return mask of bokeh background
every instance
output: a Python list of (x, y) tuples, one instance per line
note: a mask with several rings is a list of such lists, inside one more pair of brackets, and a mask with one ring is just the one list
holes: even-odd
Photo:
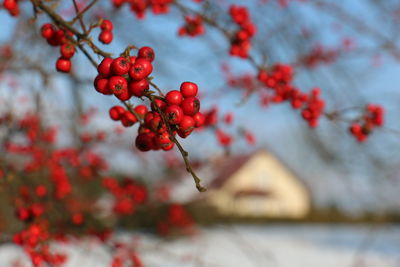
[[(206, 27), (206, 34), (195, 38), (181, 37), (176, 34), (183, 21), (180, 11), (173, 9), (166, 15), (154, 15), (149, 12), (144, 20), (139, 20), (126, 8), (112, 9), (110, 1), (100, 1), (87, 20), (94, 21), (97, 16), (105, 16), (113, 21), (115, 41), (105, 49), (118, 53), (129, 44), (153, 47), (156, 52), (153, 77), (164, 92), (179, 88), (180, 83), (185, 80), (196, 82), (200, 88), (202, 111), (217, 107), (222, 129), (233, 136), (234, 141), (228, 150), (219, 144), (214, 131), (205, 129), (182, 141), (192, 160), (199, 165), (205, 181), (211, 181), (219, 169), (209, 172), (201, 170), (221, 158), (227, 159), (265, 149), (297, 174), (311, 191), (313, 209), (326, 215), (315, 221), (306, 218), (296, 222), (261, 220), (253, 221), (217, 220), (210, 226), (200, 226), (197, 235), (170, 240), (162, 240), (146, 233), (123, 229), (120, 236), (136, 235), (143, 245), (138, 247), (148, 266), (400, 266), (400, 234), (396, 219), (400, 210), (400, 149), (399, 99), (400, 47), (399, 40), (400, 4), (394, 0), (379, 1), (371, 0), (337, 2), (329, 0), (287, 1), (223, 1), (211, 2), (206, 12), (216, 15), (215, 20), (229, 28), (229, 18), (225, 11), (231, 3), (247, 5), (258, 30), (253, 42), (252, 56), (269, 64), (280, 62), (296, 65), (294, 85), (307, 92), (316, 87), (321, 88), (327, 112), (347, 110), (343, 120), (332, 121), (324, 117), (317, 128), (310, 128), (297, 112), (286, 103), (261, 105), (262, 95), (258, 89), (245, 98), (246, 86), (233, 86), (227, 75), (227, 67), (233, 77), (250, 77), (250, 84), (257, 72), (248, 61), (228, 56), (229, 44), (223, 35), (211, 27)], [(91, 120), (85, 129), (110, 133), (110, 137), (96, 148), (111, 163), (111, 172), (137, 177), (152, 185), (163, 183), (171, 185), (172, 198), (187, 202), (201, 198), (195, 189), (190, 177), (185, 177), (180, 155), (175, 151), (168, 153), (153, 152), (141, 153), (132, 146), (136, 129), (129, 128), (117, 135), (119, 125), (108, 118), (108, 109), (116, 103), (116, 99), (97, 94), (92, 86), (96, 72), (80, 52), (73, 58), (73, 76), (55, 73), (54, 64), (59, 50), (48, 46), (39, 34), (41, 24), (48, 21), (42, 16), (33, 24), (30, 5), (26, 3), (22, 9), (22, 19), (15, 20), (2, 9), (0, 13), (0, 45), (12, 44), (15, 56), (1, 76), (0, 85), (0, 112), (11, 110), (20, 115), (31, 109), (43, 115), (46, 125), (56, 125), (60, 130), (57, 146), (67, 146), (76, 142), (76, 119), (84, 113), (92, 110)], [(370, 103), (381, 105), (385, 110), (385, 125), (371, 134), (365, 143), (359, 143), (349, 134), (346, 116), (353, 117), (352, 108), (362, 107)], [(104, 266), (98, 255), (107, 258), (103, 250), (86, 245), (82, 254), (81, 245), (67, 247), (74, 256), (69, 266)], [(304, 57), (318, 49), (331, 52), (331, 59), (310, 64), (304, 63)], [(58, 8), (65, 17), (72, 17), (74, 13), (68, 1), (62, 1)], [(8, 260), (15, 251), (14, 247), (6, 245), (0, 251), (0, 259)], [(252, 132), (256, 141), (254, 145), (247, 143), (242, 130)], [(233, 114), (233, 123), (229, 125), (223, 122), (225, 114)], [(199, 4), (183, 1), (194, 10), (200, 10)], [(184, 200), (175, 194), (189, 192)], [(88, 255), (89, 259), (83, 264), (81, 260)], [(39, 107), (36, 96), (40, 96)]]

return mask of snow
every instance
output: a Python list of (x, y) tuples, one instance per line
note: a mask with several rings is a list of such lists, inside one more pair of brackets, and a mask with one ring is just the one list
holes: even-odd
[[(224, 225), (200, 229), (198, 235), (171, 240), (162, 240), (150, 234), (121, 232), (117, 236), (126, 240), (139, 237), (138, 252), (147, 267), (177, 267), (205, 266), (216, 267), (220, 266), (235, 267), (273, 266), (286, 267), (340, 267), (344, 266), (355, 267), (396, 267), (400, 266), (400, 227), (395, 225), (377, 226), (355, 225), (351, 226), (347, 225), (339, 226), (335, 225), (240, 225), (230, 226)], [(70, 261), (65, 266), (83, 266), (94, 267), (109, 266), (110, 258), (105, 249), (89, 241), (85, 241), (78, 244), (55, 247), (60, 250), (65, 251), (70, 255)], [(11, 266), (11, 262), (18, 258), (23, 262), (27, 262), (27, 259), (19, 248), (11, 245), (3, 245), (0, 249), (0, 266)]]

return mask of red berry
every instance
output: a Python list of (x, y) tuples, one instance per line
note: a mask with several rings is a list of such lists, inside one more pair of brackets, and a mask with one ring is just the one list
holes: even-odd
[(151, 109), (154, 111), (158, 111), (156, 107), (156, 106), (162, 111), (164, 111), (166, 109), (167, 105), (163, 100), (159, 99), (155, 99), (153, 103), (151, 105)]
[(166, 108), (165, 112), (167, 119), (170, 124), (179, 124), (182, 120), (184, 115), (183, 111), (179, 106), (175, 105), (171, 105)]
[(141, 151), (148, 151), (152, 149), (153, 147), (153, 135), (150, 133), (142, 133), (144, 134), (139, 134), (136, 138), (135, 143), (136, 147)]
[(114, 107), (110, 108), (109, 113), (111, 119), (116, 121), (121, 119), (121, 118), (125, 113), (126, 110), (121, 106), (112, 106)]
[(41, 216), (44, 212), (44, 208), (41, 204), (35, 203), (33, 204), (32, 205), (30, 209), (32, 214), (32, 215), (36, 217)]
[(194, 116), (193, 114), (193, 118), (195, 121), (195, 126), (196, 128), (201, 127), (204, 125), (206, 119), (204, 115), (200, 112), (197, 112)]
[(128, 89), (128, 88), (124, 89), (119, 93), (114, 95), (118, 98), (118, 99), (122, 101), (126, 101), (130, 99), (132, 95), (131, 94)]
[[(161, 147), (161, 149), (166, 150), (164, 151), (172, 149), (173, 145), (173, 143), (168, 132), (164, 132), (161, 134), (156, 136), (156, 141), (159, 147)], [(172, 147), (171, 145), (172, 143)]]
[(12, 10), (16, 8), (17, 6), (18, 5), (16, 0), (4, 0), (3, 4), (4, 8), (8, 10)]
[(128, 84), (125, 78), (121, 76), (112, 76), (109, 80), (109, 89), (116, 95), (121, 94), (126, 91), (128, 90)]
[(152, 131), (146, 127), (142, 125), (138, 128), (138, 134), (150, 133)]
[(165, 98), (168, 104), (173, 105), (180, 105), (183, 99), (183, 97), (180, 91), (174, 90), (171, 91), (167, 93)]
[(111, 31), (102, 31), (99, 36), (98, 38), (100, 42), (102, 42), (104, 44), (109, 44), (111, 43), (113, 39), (113, 35)]
[(71, 68), (71, 61), (68, 59), (59, 58), (56, 62), (56, 67), (57, 71), (61, 72), (65, 72), (66, 73), (70, 72)]
[(146, 59), (151, 62), (154, 60), (155, 56), (154, 50), (150, 47), (145, 46), (145, 47), (140, 48), (138, 52), (138, 57)]
[(145, 118), (144, 117), (148, 111), (147, 107), (144, 105), (139, 105), (135, 107), (134, 110), (141, 118)]
[(180, 91), (185, 98), (190, 97), (195, 97), (197, 95), (198, 91), (198, 87), (195, 83), (189, 82), (183, 82), (180, 87)]
[(244, 134), (245, 136), (245, 138), (248, 144), (253, 145), (255, 144), (256, 140), (253, 134), (251, 133), (246, 131)]
[(159, 116), (159, 114), (155, 112), (152, 111), (147, 113), (146, 114), (144, 118), (144, 121), (146, 126), (149, 127), (151, 121), (154, 117)]
[(131, 56), (130, 55), (129, 60), (131, 64), (131, 65), (135, 64), (137, 57), (135, 56)]
[(233, 140), (232, 136), (226, 133), (219, 129), (216, 130), (216, 135), (218, 140), (221, 145), (226, 147), (227, 146), (231, 145), (231, 144)]
[(195, 122), (193, 118), (185, 115), (182, 119), (179, 125), (179, 128), (178, 133), (180, 137), (185, 138), (192, 132), (195, 126)]
[(84, 221), (84, 218), (82, 214), (80, 213), (75, 213), (74, 215), (73, 213), (72, 220), (73, 224), (77, 225), (81, 225)]
[(131, 81), (129, 84), (129, 89), (131, 94), (135, 96), (140, 97), (144, 95), (145, 91), (147, 91), (149, 88), (149, 82), (145, 79), (143, 79), (139, 81)]
[(57, 43), (57, 45), (59, 45), (63, 44), (67, 41), (64, 30), (58, 29), (53, 36), (55, 39)]
[(126, 0), (112, 0), (112, 3), (114, 7), (118, 8), (122, 6), (123, 3), (124, 5), (125, 1)]
[(10, 15), (15, 16), (19, 15), (20, 12), (18, 4), (16, 0), (4, 0), (3, 5), (5, 9), (7, 9), (10, 14)]
[(69, 59), (72, 58), (75, 52), (75, 47), (71, 44), (62, 44), (64, 45), (60, 46), (60, 51), (61, 57), (65, 59)]
[(189, 98), (184, 99), (181, 104), (181, 107), (185, 115), (193, 116), (194, 115), (200, 110), (200, 102), (197, 98), (193, 97), (189, 97)]
[(132, 126), (132, 125), (138, 121), (138, 120), (135, 115), (131, 113), (131, 112), (127, 110), (123, 115), (121, 119), (122, 124), (126, 127)]
[(175, 145), (172, 141), (171, 143), (163, 145), (161, 147), (162, 150), (167, 151), (171, 150), (174, 146)]
[(109, 88), (108, 81), (108, 79), (106, 78), (101, 77), (103, 76), (98, 75), (95, 80), (94, 85), (97, 92), (107, 95), (111, 95), (112, 93)]
[(103, 76), (104, 77), (109, 77), (111, 74), (111, 65), (113, 61), (113, 59), (111, 58), (104, 58), (100, 64), (99, 64), (97, 69), (99, 74)]
[(224, 117), (224, 122), (229, 125), (232, 124), (233, 120), (234, 116), (233, 118), (233, 114), (234, 113), (231, 112), (227, 113)]
[(127, 74), (130, 68), (130, 61), (123, 57), (119, 57), (115, 59), (114, 59), (112, 63), (111, 64), (111, 69), (114, 74), (117, 75), (121, 76)]
[(18, 219), (23, 220), (21, 221), (26, 221), (31, 218), (31, 215), (28, 209), (24, 208), (19, 208), (17, 211), (17, 215)]
[(39, 185), (35, 188), (35, 192), (38, 197), (44, 197), (47, 193), (47, 188), (43, 185)]
[(109, 20), (103, 20), (100, 26), (101, 30), (104, 31), (112, 31), (113, 29), (113, 23)]
[(154, 132), (163, 132), (166, 130), (166, 126), (163, 124), (161, 116), (156, 112), (150, 112), (148, 113), (147, 113), (144, 120), (147, 127)]
[(147, 60), (142, 58), (138, 58), (132, 66), (129, 71), (129, 74), (131, 78), (137, 81), (141, 80), (145, 78), (149, 75), (151, 74), (153, 68), (151, 62)]
[(55, 28), (52, 24), (48, 23), (44, 24), (41, 28), (41, 33), (42, 37), (46, 39), (50, 39), (53, 35), (55, 32)]

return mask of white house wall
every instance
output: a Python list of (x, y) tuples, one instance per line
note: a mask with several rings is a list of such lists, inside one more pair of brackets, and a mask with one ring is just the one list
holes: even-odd
[[(282, 164), (272, 155), (264, 152), (260, 152), (255, 155), (246, 163), (220, 188), (209, 193), (209, 202), (213, 205), (222, 213), (228, 215), (251, 216), (258, 216), (292, 218), (300, 218), (305, 216), (310, 210), (310, 200), (308, 192), (304, 185)], [(235, 199), (235, 194), (244, 190), (253, 190), (268, 191), (272, 192), (271, 197), (255, 196), (247, 196)]]

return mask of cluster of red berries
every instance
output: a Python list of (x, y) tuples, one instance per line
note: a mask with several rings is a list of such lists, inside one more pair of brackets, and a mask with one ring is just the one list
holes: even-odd
[(102, 183), (105, 188), (111, 192), (115, 199), (114, 203), (113, 208), (114, 213), (118, 215), (132, 215), (136, 210), (136, 206), (144, 203), (147, 199), (148, 193), (144, 185), (138, 183), (131, 179), (124, 179), (121, 181), (116, 180), (116, 178), (108, 177), (103, 179)]
[(192, 37), (198, 36), (204, 34), (205, 30), (203, 23), (203, 20), (201, 16), (197, 15), (197, 16), (190, 17), (192, 16), (185, 16), (185, 25), (181, 27), (178, 31), (179, 36), (187, 36), (185, 35)]
[[(16, 214), (18, 219), (22, 221), (30, 221), (37, 217), (39, 217), (44, 214), (45, 210), (44, 206), (39, 203), (33, 203), (25, 207), (21, 207), (16, 210)], [(20, 190), (21, 200), (24, 199), (24, 200), (31, 199), (29, 195), (29, 188), (25, 187), (21, 187)]]
[(363, 116), (356, 122), (351, 125), (349, 129), (351, 133), (359, 142), (363, 142), (367, 140), (368, 135), (372, 132), (375, 127), (381, 127), (384, 123), (384, 110), (382, 106), (369, 104), (365, 109)]
[[(86, 195), (83, 197), (78, 193), (87, 190), (82, 186), (90, 181), (94, 182), (102, 181), (103, 187), (115, 197), (112, 206), (112, 215), (131, 215), (136, 213), (148, 203), (149, 191), (142, 183), (129, 179), (123, 179), (105, 178), (101, 180), (97, 179), (87, 179), (99, 177), (106, 169), (105, 160), (87, 145), (77, 148), (56, 148), (54, 144), (57, 132), (55, 127), (44, 128), (41, 119), (38, 115), (29, 114), (21, 119), (5, 114), (0, 120), (5, 125), (15, 124), (17, 131), (22, 133), (25, 141), (21, 143), (21, 138), (5, 143), (5, 148), (13, 160), (5, 163), (7, 173), (11, 178), (12, 173), (19, 173), (22, 168), (26, 171), (23, 181), (13, 179), (8, 181), (17, 183), (11, 199), (15, 207), (15, 216), (24, 224), (24, 229), (15, 234), (14, 239), (15, 244), (20, 245), (29, 256), (33, 266), (58, 266), (67, 260), (67, 255), (57, 253), (49, 249), (48, 242), (67, 240), (65, 234), (72, 226), (75, 230), (98, 236), (104, 243), (111, 232), (107, 230), (98, 230), (93, 221), (97, 219), (91, 215), (94, 199)], [(194, 224), (183, 207), (171, 207), (167, 213), (167, 218), (163, 218), (169, 230), (174, 229), (181, 230)], [(134, 253), (129, 253), (129, 259), (117, 252), (113, 257), (115, 266), (122, 266), (128, 262), (138, 266), (142, 266), (139, 257)], [(182, 102), (186, 99), (196, 96), (197, 88), (192, 85), (183, 88), (181, 94)], [(164, 97), (162, 101), (167, 106), (172, 101), (176, 104), (180, 97), (172, 93), (168, 98), (169, 102)], [(152, 114), (143, 106), (135, 110), (139, 114)], [(178, 106), (191, 113), (191, 108), (182, 104)], [(85, 116), (85, 122), (92, 112), (87, 112)], [(158, 102), (158, 109), (166, 109)], [(74, 190), (74, 186), (79, 186), (79, 190)], [(160, 222), (158, 217), (154, 224)], [(116, 251), (121, 247), (116, 245)], [(147, 112), (140, 112), (141, 108)], [(22, 167), (17, 163), (23, 163)], [(14, 160), (20, 158), (24, 160)], [(37, 180), (38, 175), (41, 179)], [(94, 184), (90, 183), (89, 187)]]
[(312, 90), (310, 94), (303, 93), (297, 88), (292, 85), (293, 75), (293, 70), (291, 66), (278, 63), (273, 66), (269, 72), (265, 70), (260, 70), (258, 74), (258, 80), (268, 88), (275, 94), (271, 97), (273, 102), (278, 103), (285, 101), (289, 101), (294, 109), (302, 109), (302, 116), (308, 123), (310, 127), (315, 127), (318, 125), (318, 121), (324, 110), (325, 102), (320, 97), (320, 89), (316, 88)]
[(133, 1), (129, 0), (112, 0), (112, 3), (114, 7), (119, 8), (125, 4), (129, 4), (130, 6), (131, 11), (135, 13), (137, 17), (137, 18), (141, 19), (145, 17), (146, 10), (150, 8), (151, 8), (154, 14), (161, 14), (168, 13), (169, 11), (169, 5), (174, 1), (172, 0), (137, 0)]
[(260, 70), (258, 74), (258, 80), (262, 82), (266, 87), (276, 90), (276, 102), (280, 102), (284, 96), (284, 92), (285, 88), (280, 88), (283, 86), (287, 86), (292, 82), (293, 78), (293, 68), (289, 65), (278, 63), (274, 64), (268, 72), (265, 70)]
[[(143, 120), (145, 115), (148, 113), (148, 108), (144, 105), (138, 105), (133, 109), (134, 113), (128, 110), (121, 106), (114, 106), (109, 110), (109, 114), (111, 119), (117, 121), (121, 121), (122, 125), (125, 127), (129, 127), (133, 125), (140, 120)], [(138, 119), (136, 116), (137, 114), (139, 117)]]
[(101, 32), (100, 33), (98, 37), (99, 41), (103, 43), (104, 44), (109, 44), (112, 42), (113, 38), (113, 32), (112, 34), (113, 27), (113, 23), (109, 20), (103, 20), (100, 25)]
[[(203, 126), (205, 120), (203, 114), (199, 112), (200, 106), (200, 101), (196, 97), (198, 90), (197, 84), (189, 82), (183, 82), (180, 88), (180, 91), (174, 90), (167, 93), (165, 97), (154, 98), (150, 113), (144, 105), (139, 105), (132, 110), (127, 110), (121, 106), (115, 106), (111, 108), (109, 112), (110, 116), (113, 120), (120, 120), (123, 126), (128, 127), (139, 121), (143, 121), (138, 130), (138, 135), (135, 142), (137, 148), (142, 151), (157, 150), (162, 149), (166, 151), (172, 149), (174, 145), (168, 127), (184, 139), (196, 128)], [(128, 101), (132, 96), (141, 97), (145, 95), (149, 88), (149, 82), (147, 78), (153, 70), (152, 63), (155, 57), (153, 49), (149, 47), (143, 47), (139, 49), (137, 56), (125, 57), (119, 57), (115, 59), (105, 58), (98, 67), (98, 75), (95, 80), (94, 85), (97, 91), (105, 95), (109, 95), (113, 94), (122, 101)]]
[(29, 255), (32, 263), (35, 267), (43, 266), (43, 264), (48, 264), (52, 266), (59, 266), (63, 264), (67, 259), (66, 255), (61, 253), (55, 253), (51, 251), (47, 242), (49, 241), (50, 235), (46, 229), (45, 225), (37, 224), (32, 224), (27, 229), (20, 232), (14, 235), (13, 239), (15, 243), (23, 247), (25, 252)]
[(135, 142), (137, 148), (142, 151), (157, 150), (161, 149), (166, 151), (171, 150), (174, 146), (173, 138), (170, 134), (172, 130), (172, 135), (178, 134), (180, 137), (185, 138), (191, 134), (195, 128), (203, 127), (205, 121), (205, 117), (200, 111), (200, 101), (196, 96), (198, 91), (198, 87), (195, 83), (189, 82), (183, 82), (180, 87), (180, 91), (174, 90), (168, 92), (163, 100), (157, 99), (152, 106), (153, 111), (147, 113), (144, 118), (144, 122), (138, 130), (138, 135)]
[(56, 68), (58, 71), (67, 73), (70, 72), (72, 64), (71, 63), (71, 59), (75, 53), (76, 50), (74, 45), (69, 42), (68, 41), (67, 35), (72, 36), (71, 32), (67, 32), (62, 29), (57, 29), (53, 24), (47, 23), (41, 27), (41, 33), (42, 37), (46, 39), (48, 43), (52, 46), (60, 46), (60, 56), (56, 62)]
[[(235, 140), (234, 136), (221, 127), (217, 127), (218, 121), (218, 111), (217, 107), (214, 107), (204, 113), (204, 118), (205, 116), (203, 127), (207, 127), (211, 128), (214, 132), (217, 140), (219, 144), (223, 147), (228, 147), (232, 145)], [(255, 137), (250, 131), (240, 128), (238, 131), (239, 135), (244, 137), (246, 141), (249, 145), (253, 145), (255, 142)], [(233, 112), (228, 112), (222, 117), (222, 121), (227, 125), (232, 125), (234, 118)]]
[(39, 199), (41, 199), (47, 195), (47, 188), (42, 185), (37, 186), (34, 191), (32, 195), (31, 188), (25, 185), (19, 186), (18, 196), (15, 200), (16, 210), (16, 216), (20, 221), (25, 222), (31, 222), (40, 217), (44, 214), (46, 210), (44, 204), (39, 202)]
[[(302, 116), (308, 123), (310, 127), (317, 127), (319, 119), (323, 114), (325, 103), (320, 97), (320, 90), (319, 88), (316, 88), (312, 89), (309, 95), (303, 95), (297, 98), (302, 100), (301, 104), (300, 104), (296, 104), (302, 108)], [(298, 102), (300, 103), (300, 101), (296, 101)], [(293, 104), (293, 99), (292, 102)]]
[(117, 98), (123, 101), (129, 100), (133, 96), (139, 97), (144, 96), (145, 92), (149, 89), (149, 83), (147, 78), (153, 71), (152, 61), (154, 60), (155, 56), (153, 49), (149, 47), (143, 47), (139, 49), (137, 56), (124, 57), (122, 56), (114, 59), (110, 58), (104, 58), (97, 68), (98, 72), (98, 76), (95, 78), (94, 85), (96, 90), (101, 93), (106, 95), (110, 95), (114, 94)]
[(18, 16), (20, 13), (19, 5), (17, 0), (4, 0), (3, 3), (3, 7), (8, 11), (11, 16)]
[(240, 28), (234, 35), (231, 42), (230, 54), (237, 57), (246, 58), (248, 57), (249, 51), (251, 48), (251, 38), (255, 35), (256, 31), (256, 26), (252, 23), (250, 15), (247, 8), (243, 6), (231, 5), (229, 9), (229, 14), (233, 20)]

